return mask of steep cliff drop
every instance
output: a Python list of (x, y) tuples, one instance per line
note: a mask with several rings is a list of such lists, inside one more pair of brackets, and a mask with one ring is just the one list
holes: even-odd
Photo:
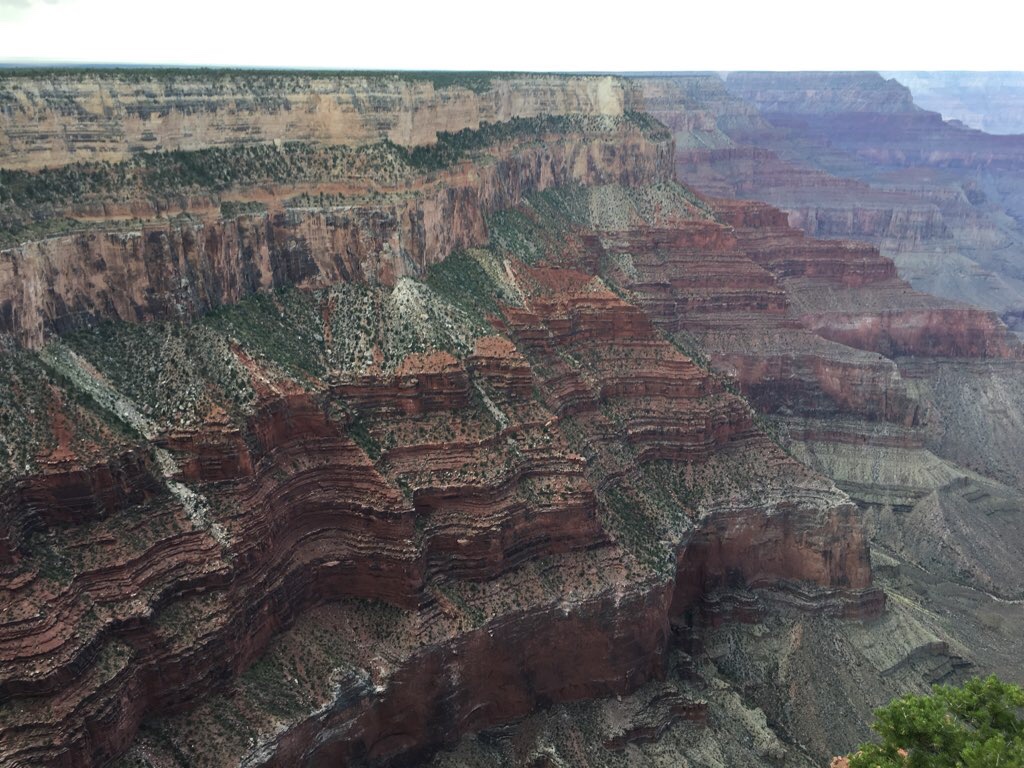
[[(396, 765), (431, 759), (437, 764), (619, 765), (667, 758), (810, 765), (863, 739), (870, 709), (898, 692), (957, 675), (969, 655), (930, 614), (875, 587), (864, 517), (845, 490), (869, 508), (882, 479), (862, 480), (850, 444), (930, 457), (922, 393), (892, 356), (1015, 364), (1020, 348), (992, 315), (913, 292), (873, 247), (806, 239), (770, 206), (701, 197), (674, 181), (673, 139), (645, 113), (639, 84), (612, 78), (526, 77), (440, 85), (391, 77), (311, 87), (307, 79), (229, 81), (213, 99), (191, 80), (190, 101), (147, 105), (146, 128), (170, 154), (150, 154), (128, 139), (141, 119), (139, 94), (116, 74), (56, 80), (69, 100), (106, 87), (125, 105), (87, 147), (47, 139), (46, 83), (19, 83), (29, 103), (3, 119), (7, 145), (63, 168), (10, 170), (4, 234), (18, 243), (0, 254), (2, 533), (0, 540), (0, 753), (11, 765)], [(234, 146), (250, 90), (270, 87), (275, 105), (326, 89), (302, 114), (277, 106), (253, 109), (252, 144)], [(972, 489), (960, 476), (923, 520), (933, 520)], [(278, 130), (299, 143), (259, 144)], [(823, 291), (838, 300), (839, 313), (822, 308)], [(77, 151), (94, 152), (95, 162), (70, 163)], [(182, 115), (199, 119), (186, 143)]]

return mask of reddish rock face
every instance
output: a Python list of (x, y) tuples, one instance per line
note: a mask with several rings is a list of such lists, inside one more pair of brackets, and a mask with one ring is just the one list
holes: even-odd
[[(208, 220), (203, 223), (176, 225), (152, 223), (131, 234), (91, 233), (52, 238), (0, 252), (0, 331), (15, 335), (24, 345), (39, 346), (47, 334), (66, 332), (109, 320), (142, 321), (172, 317), (193, 317), (261, 290), (296, 284), (311, 287), (343, 282), (392, 284), (402, 276), (423, 277), (427, 268), (457, 249), (483, 244), (488, 238), (483, 216), (521, 201), (525, 195), (563, 184), (650, 183), (672, 177), (671, 142), (648, 139), (637, 129), (618, 134), (566, 136), (543, 147), (508, 145), (489, 164), (476, 168), (465, 163), (430, 176), (404, 179), (403, 198), (394, 204), (346, 206), (339, 210), (281, 210), (284, 200), (300, 191), (293, 187), (253, 191), (266, 198), (274, 213), (222, 219), (207, 207), (194, 211)], [(380, 191), (362, 180), (359, 195)], [(311, 193), (323, 192), (323, 186), (312, 186)]]
[[(350, 600), (380, 600), (412, 618), (421, 628), (387, 655), (387, 673), (375, 673), (374, 643), (359, 645), (357, 673), (341, 680), (320, 714), (297, 718), (263, 747), (261, 764), (407, 761), (465, 733), (516, 719), (548, 703), (624, 693), (664, 673), (672, 621), (683, 621), (709, 594), (732, 588), (792, 591), (801, 606), (848, 615), (872, 615), (882, 609), (880, 594), (870, 589), (866, 542), (853, 508), (825, 481), (791, 461), (755, 428), (749, 407), (663, 337), (656, 320), (578, 268), (510, 265), (524, 298), (519, 306), (502, 306), (501, 335), (482, 336), (464, 358), (445, 352), (409, 355), (392, 373), (372, 372), (338, 381), (266, 386), (253, 415), (242, 424), (215, 409), (198, 428), (168, 430), (155, 441), (177, 466), (170, 476), (112, 495), (105, 467), (31, 482), (57, 545), (72, 550), (86, 542), (108, 542), (88, 558), (70, 563), (70, 583), (27, 569), (4, 586), (27, 619), (6, 626), (2, 695), (10, 700), (43, 702), (67, 721), (58, 739), (44, 740), (45, 719), (27, 720), (1, 734), (11, 753), (70, 765), (125, 750), (144, 717), (186, 711), (223, 689), (245, 698), (235, 684), (273, 640), (315, 608)], [(777, 278), (741, 255), (734, 232), (718, 224), (610, 236), (642, 265), (666, 249), (677, 254), (668, 271), (702, 247), (724, 249), (718, 276), (704, 281), (679, 274), (681, 290), (727, 290), (739, 264), (756, 276), (761, 315), (780, 316), (786, 307)], [(663, 507), (664, 522), (636, 510), (655, 489), (653, 471), (693, 480)], [(746, 498), (720, 484), (723, 469), (760, 465), (767, 496)], [(96, 511), (62, 512), (57, 499), (73, 500), (92, 487)], [(493, 584), (522, 604), (498, 609), (481, 597)], [(528, 575), (539, 562), (558, 573), (555, 592)], [(141, 540), (116, 534), (140, 518), (148, 521)], [(594, 557), (600, 565), (597, 583), (574, 574)], [(50, 591), (48, 616), (28, 617), (43, 592)], [(166, 483), (184, 483), (200, 497), (168, 492)], [(120, 671), (99, 683), (96, 676), (111, 663)], [(268, 381), (277, 376), (247, 357)], [(96, 618), (87, 618), (92, 604), (104, 606)], [(725, 620), (710, 608), (707, 621)]]
[[(315, 289), (337, 283), (386, 285), (421, 276), (456, 251), (487, 242), (484, 216), (548, 188), (582, 185), (657, 186), (671, 178), (671, 144), (631, 130), (619, 135), (568, 134), (553, 142), (504, 143), (483, 161), (409, 181), (408, 194), (392, 204), (148, 227), (140, 236), (81, 235), (25, 245), (0, 256), (0, 321), (26, 345), (99, 320), (168, 322), (155, 344), (162, 356), (187, 322), (263, 289), (296, 284), (309, 306), (278, 347), (260, 345), (243, 325), (230, 326), (222, 356), (240, 365), (251, 400), (226, 394), (208, 359), (187, 383), (213, 403), (196, 422), (161, 420), (158, 407), (130, 412), (101, 335), (82, 346), (83, 358), (41, 352), (62, 378), (52, 386), (88, 393), (105, 419), (130, 418), (134, 433), (98, 459), (49, 434), (37, 442), (61, 461), (11, 476), (0, 490), (0, 591), (6, 607), (0, 625), (0, 747), (16, 763), (96, 765), (134, 746), (173, 761), (281, 765), (406, 764), (468, 733), (512, 721), (553, 703), (627, 693), (666, 673), (673, 626), (757, 618), (750, 591), (806, 610), (852, 617), (877, 616), (885, 595), (872, 588), (867, 543), (857, 511), (831, 482), (794, 460), (764, 433), (736, 386), (765, 410), (874, 419), (909, 429), (918, 413), (889, 360), (832, 341), (814, 297), (828, 292), (861, 309), (868, 292), (896, 285), (892, 264), (871, 247), (807, 239), (770, 206), (700, 199), (701, 220), (675, 216), (594, 230), (575, 221), (548, 232), (556, 247), (530, 264), (511, 251), (488, 261), (488, 277), (508, 289), (437, 319), (409, 299), (394, 333), (406, 346), (391, 366), (378, 345), (360, 369), (333, 368), (326, 350), (333, 312), (356, 311)], [(891, 322), (862, 339), (865, 349), (897, 344), (918, 355), (927, 341)], [(941, 349), (995, 355), (981, 320)], [(444, 346), (415, 336), (417, 322), (473, 329)], [(285, 365), (304, 338), (320, 339), (316, 363), (299, 373)], [(683, 352), (692, 337), (732, 379)], [(610, 749), (655, 735), (656, 727), (623, 734)], [(672, 716), (701, 718), (681, 703)], [(893, 308), (862, 310), (877, 319)]]
[(799, 515), (782, 513), (772, 517), (752, 514), (753, 510), (737, 510), (710, 519), (698, 529), (678, 553), (678, 570), (672, 604), (673, 615), (680, 617), (700, 606), (702, 597), (717, 589), (739, 586), (784, 588), (786, 584), (812, 585), (829, 589), (841, 588), (853, 594), (858, 590), (866, 591), (870, 614), (884, 598), (871, 590), (871, 572), (864, 535), (856, 509), (850, 504), (847, 508), (834, 510), (827, 522), (801, 520)]
[[(27, 478), (12, 489), (12, 497), (7, 501), (8, 509), (14, 509), (16, 516), (24, 521), (32, 520), (34, 524), (49, 527), (80, 524), (103, 517), (118, 509), (141, 503), (159, 492), (158, 482), (153, 475), (154, 470), (147, 459), (134, 452), (113, 458), (111, 462), (87, 468), (54, 466), (48, 473)], [(18, 524), (11, 520), (11, 528), (19, 528)]]
[(723, 224), (704, 222), (665, 231), (654, 228), (602, 233), (596, 248), (603, 254), (628, 254), (629, 267), (613, 266), (609, 276), (632, 293), (650, 317), (667, 332), (688, 334), (700, 340), (716, 364), (733, 376), (745, 394), (763, 411), (825, 417), (841, 414), (911, 426), (919, 422), (920, 408), (907, 393), (894, 363), (880, 356), (985, 358), (1017, 358), (1021, 347), (994, 314), (920, 294), (895, 277), (895, 265), (869, 245), (809, 239), (786, 225), (783, 213), (765, 204), (716, 199), (710, 200)]
[(837, 312), (817, 315), (809, 314), (802, 318), (804, 324), (823, 337), (851, 347), (873, 351), (889, 356), (972, 358), (1016, 358), (1020, 356), (1020, 345), (993, 313), (966, 307), (961, 308), (906, 310), (891, 310), (878, 313), (864, 314)]
[(321, 719), (284, 734), (269, 765), (329, 766), (364, 761), (377, 765), (398, 759), (408, 762), (431, 747), (456, 741), (460, 735), (513, 721), (553, 703), (624, 694), (664, 674), (669, 633), (667, 606), (670, 596), (665, 584), (618, 599), (610, 597), (574, 607), (573, 612), (539, 611), (510, 616), (481, 630), (467, 633), (450, 646), (421, 652), (390, 679), (386, 690), (376, 696), (365, 690)]

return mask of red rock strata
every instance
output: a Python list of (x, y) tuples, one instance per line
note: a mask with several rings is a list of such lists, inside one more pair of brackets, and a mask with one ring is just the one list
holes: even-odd
[(669, 229), (647, 229), (602, 233), (599, 248), (608, 254), (626, 254), (615, 262), (610, 276), (629, 290), (658, 325), (670, 333), (695, 335), (720, 366), (731, 373), (752, 401), (765, 411), (790, 410), (806, 415), (850, 414), (910, 425), (917, 419), (917, 406), (907, 395), (893, 363), (879, 356), (859, 354), (858, 349), (890, 356), (949, 357), (1018, 357), (1021, 348), (994, 314), (920, 294), (895, 277), (894, 264), (869, 245), (809, 239), (787, 225), (785, 213), (764, 204), (722, 200), (711, 201), (723, 223), (705, 222)]
[(876, 312), (829, 312), (803, 315), (803, 324), (823, 337), (855, 348), (873, 351), (890, 356), (969, 358), (1015, 358), (1020, 356), (1019, 344), (992, 312), (970, 308), (937, 308), (910, 310), (893, 309)]
[(454, 742), (461, 734), (516, 720), (550, 703), (623, 694), (663, 674), (669, 630), (667, 618), (668, 589), (663, 585), (618, 599), (611, 595), (575, 606), (571, 612), (551, 609), (510, 616), (464, 635), (449, 645), (426, 649), (390, 678), (385, 696), (360, 695), (358, 689), (343, 697), (343, 705), (284, 734), (274, 746), (275, 753), (265, 766), (293, 765), (328, 766), (361, 762), (380, 764), (399, 758), (406, 763), (435, 745)]
[[(15, 761), (78, 766), (124, 751), (143, 717), (186, 710), (227, 685), (260, 656), (273, 638), (315, 607), (353, 598), (383, 601), (410, 615), (422, 628), (388, 662), (390, 671), (376, 683), (371, 645), (360, 650), (364, 672), (339, 678), (330, 704), (278, 731), (247, 758), (268, 765), (407, 760), (470, 731), (518, 718), (547, 703), (624, 693), (664, 673), (670, 620), (699, 605), (703, 594), (723, 587), (784, 588), (801, 583), (815, 609), (867, 615), (880, 610), (880, 593), (871, 590), (865, 540), (849, 503), (824, 481), (791, 460), (754, 428), (749, 408), (662, 337), (648, 316), (581, 271), (520, 265), (513, 267), (526, 301), (503, 309), (507, 337), (483, 338), (464, 360), (443, 352), (411, 356), (392, 374), (362, 375), (304, 391), (268, 393), (244, 425), (216, 415), (191, 432), (176, 429), (157, 439), (180, 466), (168, 482), (187, 482), (190, 493), (168, 493), (155, 465), (127, 459), (123, 466), (150, 479), (117, 496), (106, 489), (110, 470), (99, 466), (95, 480), (74, 472), (21, 481), (20, 487), (47, 488), (39, 504), (58, 510), (42, 514), (52, 551), (77, 553), (51, 574), (44, 555), (21, 550), (4, 572), (4, 601), (12, 607), (0, 631), (6, 723), (0, 734), (3, 752)], [(596, 588), (571, 579), (552, 597), (539, 597), (514, 580), (533, 564), (547, 562), (556, 574), (593, 555), (607, 572)], [(702, 489), (698, 496), (673, 496), (660, 518), (648, 517), (654, 474), (664, 465)], [(502, 585), (500, 595), (521, 596), (523, 608), (495, 610), (466, 591), (469, 584)], [(764, 473), (756, 494), (730, 488), (726, 466)], [(23, 508), (11, 502), (3, 513), (12, 522)], [(641, 577), (613, 576), (638, 567)], [(82, 488), (97, 488), (86, 506)]]
[[(9, 473), (0, 494), (0, 754), (13, 764), (90, 765), (132, 749), (154, 763), (278, 765), (409, 762), (470, 732), (514, 720), (551, 703), (627, 693), (666, 673), (673, 626), (744, 617), (751, 589), (808, 610), (861, 618), (879, 614), (885, 597), (872, 587), (866, 539), (854, 506), (831, 482), (791, 458), (758, 427), (754, 413), (731, 385), (685, 353), (687, 335), (698, 337), (758, 405), (914, 425), (918, 414), (890, 362), (814, 332), (813, 285), (861, 300), (867, 287), (896, 285), (891, 264), (869, 247), (807, 240), (767, 206), (711, 201), (706, 220), (559, 233), (560, 251), (531, 266), (510, 255), (494, 258), (509, 291), (471, 322), (463, 308), (451, 314), (474, 333), (445, 349), (416, 341), (388, 366), (378, 345), (365, 366), (297, 374), (236, 328), (223, 339), (225, 364), (237, 364), (254, 396), (240, 405), (200, 365), (191, 384), (213, 403), (193, 425), (135, 412), (94, 346), (60, 359), (70, 340), (43, 349), (53, 387), (66, 395), (28, 470)], [(672, 144), (634, 129), (504, 143), (485, 158), (384, 190), (390, 202), (338, 211), (279, 211), (283, 190), (264, 190), (271, 214), (146, 228), (140, 235), (79, 235), (26, 244), (0, 256), (0, 323), (27, 346), (103, 320), (167, 322), (159, 353), (206, 311), (270, 288), (296, 284), (312, 312), (287, 327), (295, 338), (330, 339), (337, 295), (318, 289), (341, 283), (405, 286), (457, 250), (487, 243), (485, 216), (551, 187), (585, 184), (654, 185), (672, 178)], [(125, 424), (115, 450), (82, 452), (67, 437), (75, 392), (89, 410)], [(665, 722), (622, 734), (612, 748), (656, 735)], [(997, 348), (964, 331), (963, 348), (988, 354)], [(701, 716), (684, 701), (667, 707), (671, 717)], [(593, 99), (624, 103), (598, 86)], [(186, 203), (202, 215), (209, 200)], [(900, 340), (918, 352), (923, 340)]]
[[(282, 198), (270, 195), (279, 212), (198, 223), (146, 225), (140, 232), (115, 234), (98, 232), (56, 237), (0, 252), (0, 330), (14, 335), (29, 346), (39, 346), (47, 334), (86, 327), (99, 321), (117, 319), (134, 322), (169, 317), (192, 317), (255, 292), (285, 285), (321, 286), (342, 282), (393, 283), (399, 276), (419, 276), (456, 249), (482, 244), (487, 238), (484, 215), (517, 203), (527, 194), (564, 184), (644, 183), (671, 178), (671, 142), (648, 139), (636, 128), (602, 136), (564, 135), (546, 143), (505, 146), (488, 164), (463, 163), (451, 170), (413, 179), (384, 192), (402, 193), (402, 200), (381, 205), (355, 205), (336, 210), (280, 210)], [(294, 195), (296, 189), (281, 190), (279, 195)]]

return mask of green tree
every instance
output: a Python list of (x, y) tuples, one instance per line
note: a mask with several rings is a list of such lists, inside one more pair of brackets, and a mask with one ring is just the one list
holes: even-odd
[(991, 676), (985, 679), (972, 679), (960, 687), (934, 686), (932, 694), (923, 696), (913, 695), (904, 696), (877, 710), (872, 728), (881, 736), (881, 743), (865, 744), (849, 758), (849, 768), (1024, 768), (1024, 689)]

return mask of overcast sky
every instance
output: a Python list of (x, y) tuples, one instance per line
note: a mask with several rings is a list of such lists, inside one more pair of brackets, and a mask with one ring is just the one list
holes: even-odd
[(39, 60), (43, 61), (379, 69), (429, 69), (563, 71), (637, 71), (770, 69), (1024, 69), (1020, 19), (1009, 0), (976, 0), (955, 4), (901, 0), (791, 1), (678, 0), (660, 3), (638, 1), (569, 3), (547, 0), (420, 2), (287, 0), (239, 2), (188, 0), (155, 3), (144, 0), (0, 0), (0, 61)]

